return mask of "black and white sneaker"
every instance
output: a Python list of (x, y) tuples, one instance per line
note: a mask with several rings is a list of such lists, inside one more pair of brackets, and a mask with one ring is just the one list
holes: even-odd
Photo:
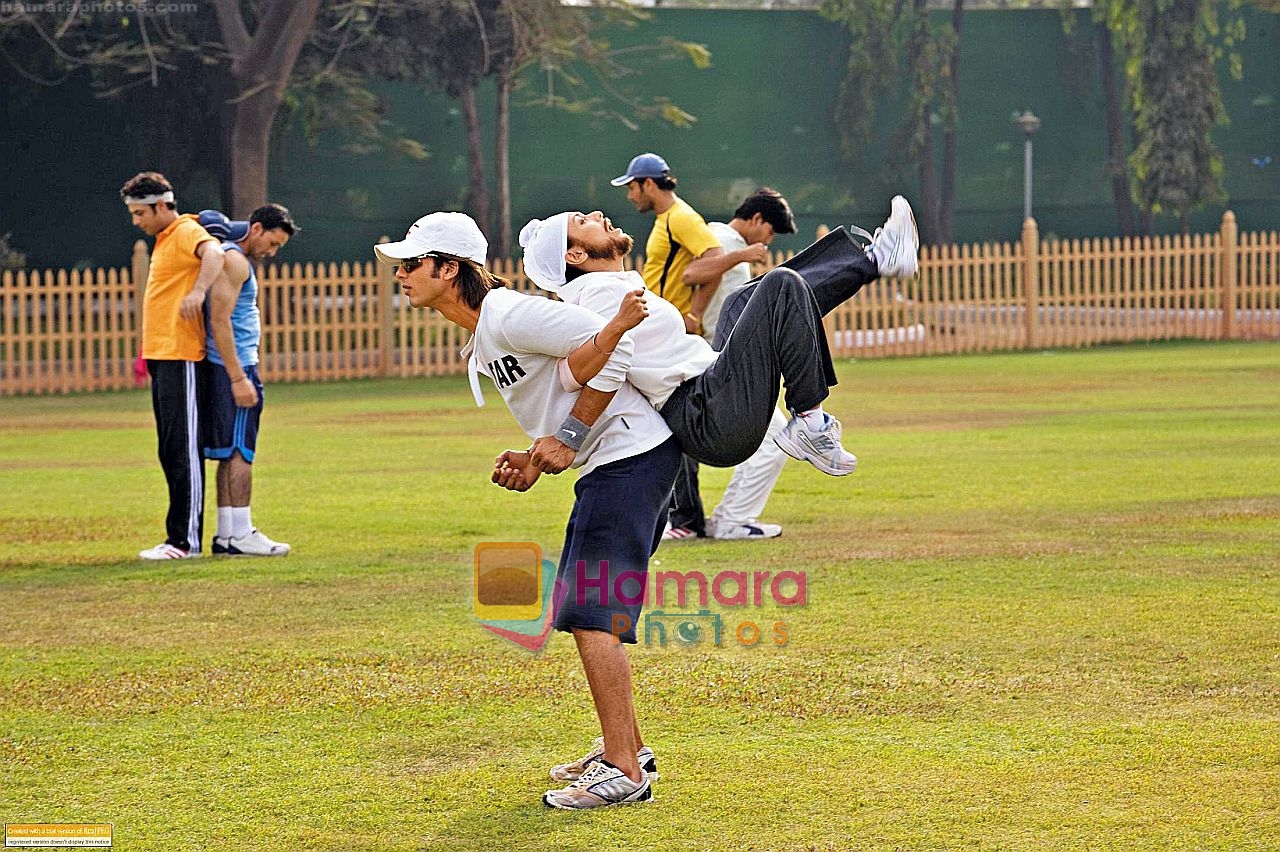
[(616, 805), (638, 804), (651, 801), (653, 797), (649, 777), (643, 773), (640, 781), (633, 781), (617, 768), (601, 758), (591, 765), (582, 776), (563, 789), (548, 791), (543, 796), (543, 803), (550, 807), (569, 810), (586, 809)]
[(238, 538), (232, 537), (225, 540), (226, 554), (237, 556), (285, 556), (289, 554), (291, 549), (289, 544), (271, 540), (254, 527), (247, 535)]
[[(554, 780), (564, 782), (576, 781), (586, 772), (589, 767), (602, 759), (604, 752), (604, 737), (597, 737), (593, 743), (593, 747), (582, 757), (575, 761), (554, 766), (550, 771), (550, 777)], [(659, 780), (656, 758), (651, 748), (644, 746), (637, 751), (637, 759), (641, 768), (652, 782)]]

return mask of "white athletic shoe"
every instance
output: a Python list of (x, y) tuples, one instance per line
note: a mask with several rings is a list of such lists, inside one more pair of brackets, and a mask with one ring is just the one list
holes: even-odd
[(289, 554), (291, 549), (290, 545), (286, 543), (275, 542), (264, 535), (258, 529), (254, 528), (246, 535), (238, 538), (232, 537), (225, 539), (225, 553), (229, 555), (260, 556), (284, 556)]
[(674, 527), (668, 522), (662, 536), (662, 540), (680, 540), (693, 539), (699, 537), (695, 530), (685, 527)]
[(790, 456), (801, 461), (807, 461), (823, 472), (835, 476), (843, 476), (855, 472), (857, 464), (857, 458), (841, 446), (842, 426), (837, 419), (824, 412), (822, 423), (811, 430), (805, 417), (794, 415), (785, 428), (774, 439), (775, 443)]
[[(582, 757), (573, 762), (554, 766), (550, 771), (550, 777), (554, 780), (565, 782), (577, 781), (590, 766), (600, 761), (604, 753), (604, 737), (596, 737), (593, 743), (593, 747)], [(650, 747), (644, 746), (637, 751), (637, 760), (650, 781), (657, 781), (659, 777), (654, 753)]]
[(648, 776), (642, 773), (641, 781), (633, 781), (620, 770), (599, 759), (587, 769), (582, 776), (563, 789), (548, 791), (543, 796), (543, 803), (549, 807), (572, 810), (647, 802), (652, 800), (651, 784)]
[(913, 212), (908, 200), (898, 194), (891, 201), (891, 213), (882, 227), (876, 229), (869, 247), (874, 252), (880, 276), (905, 278), (915, 276), (918, 272), (919, 234)]
[(716, 528), (712, 536), (717, 540), (763, 540), (781, 536), (782, 529), (781, 525), (753, 522)]
[(184, 559), (198, 557), (199, 555), (167, 543), (162, 543), (140, 552), (139, 557), (144, 560), (153, 561), (160, 561), (174, 559)]

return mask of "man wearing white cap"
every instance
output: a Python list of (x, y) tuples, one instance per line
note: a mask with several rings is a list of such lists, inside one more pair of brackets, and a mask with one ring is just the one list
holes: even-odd
[[(827, 474), (841, 476), (854, 472), (858, 460), (841, 446), (841, 424), (820, 406), (837, 380), (820, 318), (879, 276), (910, 276), (917, 272), (918, 237), (909, 204), (900, 196), (893, 198), (891, 215), (864, 252), (841, 227), (749, 285), (751, 295), (732, 329), (717, 329), (728, 337), (718, 355), (700, 336), (684, 334), (679, 311), (660, 297), (646, 296), (649, 315), (628, 337), (635, 337), (629, 379), (660, 411), (687, 455), (712, 466), (735, 466), (753, 454), (766, 434), (782, 378), (786, 378), (786, 402), (794, 417), (774, 440), (790, 456), (809, 462)], [(520, 236), (526, 272), (535, 283), (569, 303), (583, 305), (604, 316), (614, 315), (623, 295), (636, 287), (636, 273), (625, 271), (622, 263), (633, 247), (633, 239), (597, 211), (589, 214), (570, 212), (527, 223)]]
[(145, 560), (182, 559), (200, 555), (203, 529), (204, 465), (202, 458), (200, 408), (204, 397), (203, 372), (196, 367), (205, 357), (204, 301), (210, 289), (223, 272), (224, 254), (217, 240), (203, 229), (193, 214), (178, 215), (172, 186), (159, 172), (142, 172), (127, 181), (119, 192), (135, 226), (155, 240), (142, 307), (141, 352), (151, 378), (152, 401), (158, 440), (158, 456), (167, 481), (169, 497), (165, 541), (138, 554)]
[[(654, 407), (625, 380), (633, 350), (623, 334), (645, 316), (639, 294), (623, 304), (622, 316), (608, 322), (586, 309), (513, 291), (484, 268), (488, 244), (472, 219), (462, 213), (434, 213), (415, 221), (402, 241), (373, 247), (380, 261), (398, 265), (395, 276), (414, 308), (432, 308), (474, 335), (465, 350), (475, 393), (479, 394), (476, 374), (489, 375), (522, 429), (535, 441), (527, 451), (505, 451), (496, 460), (492, 481), (512, 491), (527, 491), (547, 467), (544, 456), (551, 455), (580, 470), (557, 576), (566, 591), (555, 607), (554, 628), (572, 634), (582, 660), (603, 734), (603, 743), (580, 760), (553, 768), (551, 777), (571, 782), (565, 788), (546, 792), (543, 803), (556, 808), (579, 809), (651, 800), (649, 772), (656, 772), (652, 751), (644, 746), (634, 712), (630, 667), (623, 643), (634, 644), (640, 607), (628, 583), (641, 582), (660, 539), (667, 500), (679, 459), (679, 447)], [(581, 376), (582, 392), (565, 390), (561, 372), (574, 366), (584, 352), (599, 356), (593, 377)], [(625, 600), (617, 591), (619, 581), (627, 590)], [(618, 579), (633, 572), (637, 580)]]

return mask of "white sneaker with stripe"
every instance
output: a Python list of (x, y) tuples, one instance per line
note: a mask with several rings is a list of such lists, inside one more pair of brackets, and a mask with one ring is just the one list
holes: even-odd
[(649, 777), (642, 772), (641, 781), (633, 781), (622, 771), (606, 762), (602, 758), (591, 765), (582, 776), (563, 789), (548, 791), (543, 796), (543, 803), (550, 807), (569, 810), (588, 809), (616, 805), (636, 804), (651, 801), (653, 797)]

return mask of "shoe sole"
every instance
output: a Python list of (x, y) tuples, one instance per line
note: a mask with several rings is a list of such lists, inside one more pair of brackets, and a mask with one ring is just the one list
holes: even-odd
[(805, 449), (794, 443), (783, 432), (773, 439), (779, 448), (792, 458), (809, 463), (819, 470), (831, 476), (846, 476), (856, 471), (856, 459), (853, 467), (846, 470), (834, 467), (826, 463), (822, 458), (809, 455)]
[(570, 811), (583, 810), (594, 810), (602, 808), (646, 804), (651, 803), (654, 799), (651, 788), (646, 788), (642, 797), (636, 799), (609, 803), (586, 808), (558, 804), (550, 800), (550, 793), (545, 793), (542, 799), (544, 805), (551, 808)]

